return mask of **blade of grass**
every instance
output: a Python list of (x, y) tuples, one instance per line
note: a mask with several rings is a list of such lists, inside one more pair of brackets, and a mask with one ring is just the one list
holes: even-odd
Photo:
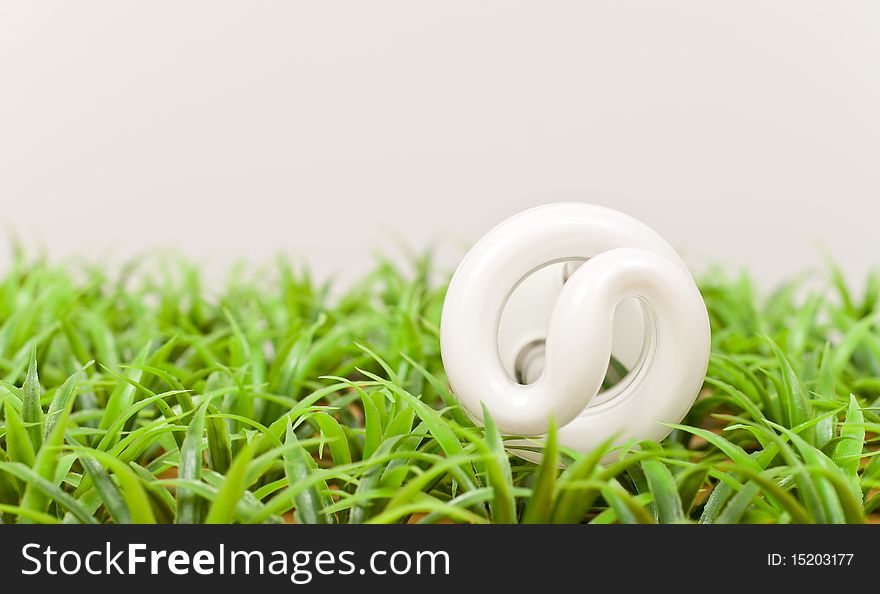
[(675, 480), (668, 468), (658, 460), (646, 460), (641, 463), (656, 507), (656, 518), (659, 523), (685, 523), (686, 519)]
[(32, 347), (26, 376), (23, 388), (23, 396), (21, 412), (21, 417), (27, 428), (31, 443), (35, 452), (41, 448), (43, 437), (43, 411), (41, 403), (41, 388), (38, 375), (36, 354), (38, 349), (35, 341)]
[[(294, 497), (297, 520), (304, 524), (333, 524), (332, 517), (325, 514), (322, 510), (327, 507), (328, 503), (322, 495), (321, 490), (326, 490), (326, 483), (308, 487)], [(289, 482), (293, 485), (308, 478), (313, 469), (309, 463), (310, 457), (304, 448), (296, 447), (295, 449), (289, 450), (284, 454), (284, 469)], [(298, 441), (291, 425), (287, 426), (286, 443), (290, 445), (297, 445)]]
[(533, 483), (532, 494), (526, 506), (522, 522), (526, 524), (534, 524), (549, 523), (556, 490), (556, 481), (558, 469), (558, 452), (557, 431), (555, 422), (551, 422), (548, 432), (545, 438), (541, 464)]
[(242, 448), (234, 460), (214, 500), (211, 505), (205, 520), (205, 524), (231, 524), (236, 516), (236, 506), (242, 497), (245, 490), (245, 477), (247, 468), (255, 452), (255, 446), (253, 442)]
[[(206, 412), (211, 401), (206, 400), (198, 408), (187, 430), (180, 453), (180, 464), (178, 475), (180, 479), (188, 481), (198, 482), (201, 476), (202, 462), (202, 446)], [(201, 513), (201, 500), (195, 493), (186, 488), (178, 489), (176, 520), (178, 524), (193, 524), (199, 522)]]

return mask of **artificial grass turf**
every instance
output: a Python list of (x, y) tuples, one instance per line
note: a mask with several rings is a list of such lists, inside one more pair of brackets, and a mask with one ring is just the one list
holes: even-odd
[(505, 454), (503, 439), (491, 424), (485, 430), (472, 425), (447, 389), (439, 354), (438, 327), (445, 286), (434, 281), (428, 257), (401, 268), (384, 261), (343, 295), (335, 295), (283, 262), (264, 271), (240, 269), (216, 295), (204, 287), (198, 268), (178, 260), (153, 268), (136, 262), (112, 274), (99, 267), (59, 266), (18, 253), (0, 279), (0, 517), (4, 523), (255, 522), (342, 523), (456, 522), (625, 523), (642, 522), (777, 523), (870, 521), (879, 502), (880, 464), (874, 456), (880, 424), (880, 331), (877, 326), (879, 278), (872, 274), (862, 295), (854, 296), (833, 268), (826, 284), (807, 292), (794, 280), (763, 299), (745, 276), (728, 277), (717, 271), (699, 279), (713, 328), (713, 352), (703, 393), (682, 424), (662, 443), (628, 444), (614, 463), (601, 464), (602, 450), (583, 456), (557, 448), (551, 433), (541, 466)]

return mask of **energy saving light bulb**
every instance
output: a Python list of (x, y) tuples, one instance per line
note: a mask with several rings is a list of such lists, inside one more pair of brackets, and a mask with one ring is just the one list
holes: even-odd
[[(559, 444), (586, 453), (613, 437), (616, 444), (632, 439), (662, 440), (671, 430), (665, 423), (679, 423), (696, 399), (706, 373), (710, 349), (710, 328), (705, 304), (688, 269), (673, 248), (655, 231), (632, 217), (604, 207), (580, 203), (556, 203), (533, 208), (509, 218), (488, 232), (463, 259), (449, 285), (441, 320), (441, 356), (454, 394), (472, 418), (481, 423), (484, 405), (500, 430), (508, 435), (541, 437), (553, 421), (557, 424)], [(615, 367), (621, 377), (609, 387), (606, 375)], [(540, 457), (518, 450), (518, 455), (533, 459)]]

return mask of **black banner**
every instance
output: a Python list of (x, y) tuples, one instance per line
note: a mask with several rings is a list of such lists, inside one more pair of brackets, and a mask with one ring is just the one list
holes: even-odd
[(767, 580), (814, 584), (816, 579), (868, 584), (877, 567), (876, 528), (867, 526), (336, 526), (0, 526), (0, 576), (5, 584), (16, 583), (20, 586), (116, 587), (134, 584), (181, 586), (215, 585), (266, 586), (297, 589), (370, 585), (392, 591), (437, 586), (503, 588), (519, 591), (547, 586), (584, 590), (618, 582), (627, 588), (669, 586), (681, 583), (739, 583), (741, 587), (753, 587)]

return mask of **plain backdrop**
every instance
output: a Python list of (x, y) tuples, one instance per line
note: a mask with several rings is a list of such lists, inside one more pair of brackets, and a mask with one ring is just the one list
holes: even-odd
[(855, 280), (880, 261), (880, 1), (609, 1), (548, 2), (484, 1), (120, 1), (37, 2), (0, 0), (0, 228), (56, 255), (116, 259), (157, 246), (175, 246), (207, 266), (223, 266), (239, 258), (263, 262), (279, 250), (309, 264), (319, 274), (354, 278), (370, 265), (377, 249), (396, 253), (398, 241), (420, 250), (437, 243), (444, 264), (451, 267), (483, 232), (508, 215), (535, 204), (563, 199), (596, 202), (628, 212), (660, 231), (697, 270), (712, 262), (750, 269), (766, 284), (821, 264), (827, 250)]

